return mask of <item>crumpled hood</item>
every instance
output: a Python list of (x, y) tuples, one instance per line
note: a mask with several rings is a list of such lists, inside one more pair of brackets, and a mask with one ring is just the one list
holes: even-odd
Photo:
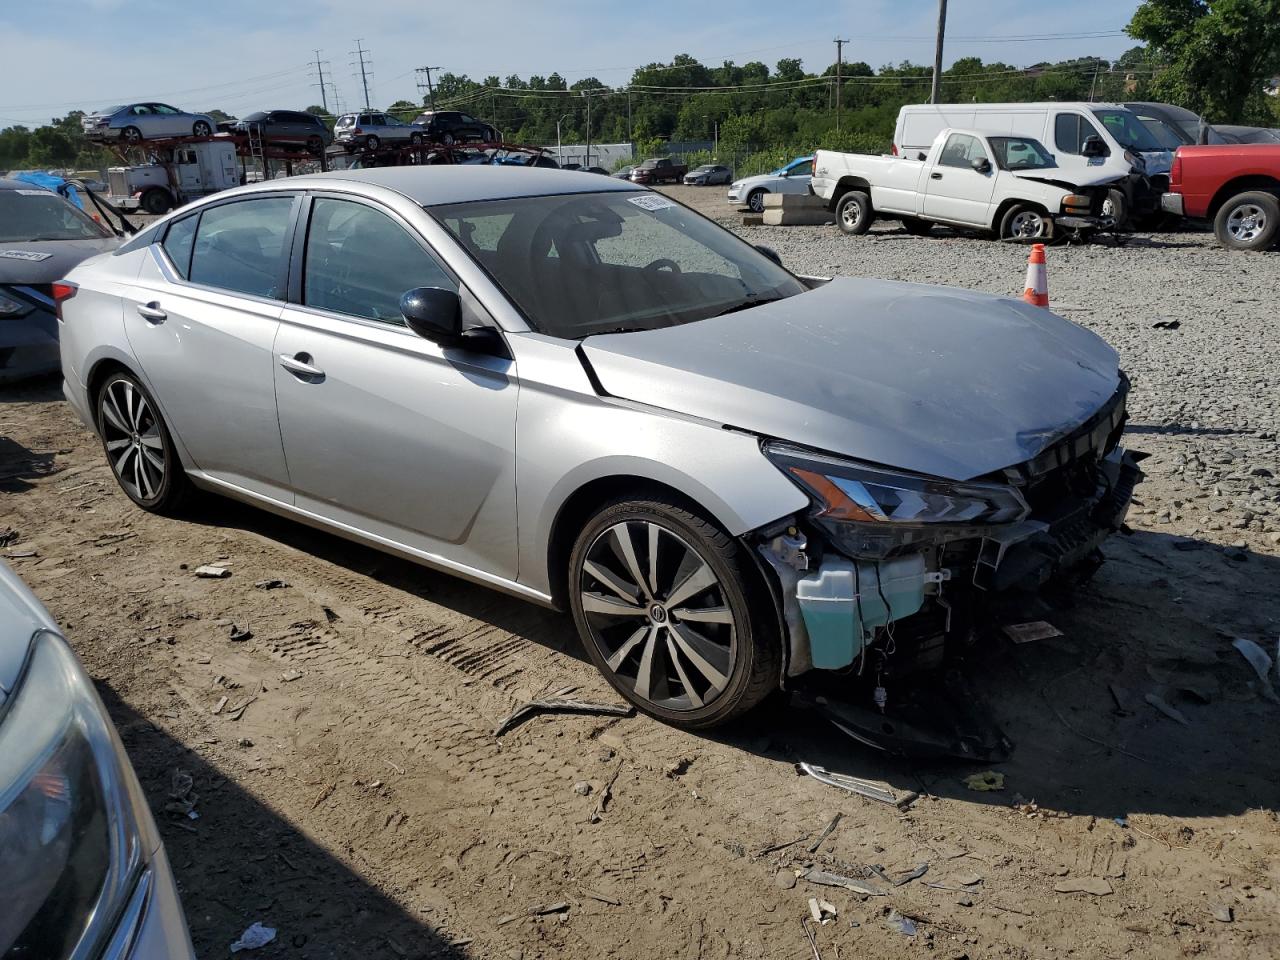
[(949, 479), (969, 479), (1030, 459), (1092, 415), (1119, 387), (1117, 353), (1098, 336), (1048, 311), (1015, 300), (952, 288), (867, 279), (841, 278), (797, 296), (717, 318), (652, 331), (592, 336), (581, 347), (605, 393), (853, 458)]
[[(122, 242), (117, 237), (98, 239), (43, 241), (13, 241), (0, 243), (0, 284), (46, 284), (62, 279), (78, 264), (89, 257), (115, 249)], [(15, 257), (16, 253), (33, 254), (41, 258)]]
[(1073, 178), (1069, 173), (1058, 168), (1036, 170), (1010, 171), (1015, 177), (1024, 180), (1043, 183), (1068, 190), (1117, 182), (1125, 179), (1111, 172), (1091, 178)]

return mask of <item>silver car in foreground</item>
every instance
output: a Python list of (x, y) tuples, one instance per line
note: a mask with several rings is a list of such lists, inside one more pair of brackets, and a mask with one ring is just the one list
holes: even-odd
[(116, 960), (193, 960), (194, 954), (169, 863), (141, 788), (96, 691), (50, 615), (7, 565), (0, 561), (0, 872), (4, 889), (0, 917), (0, 956), (52, 960), (88, 957)]
[(233, 189), (187, 207), (70, 275), (78, 290), (61, 304), (65, 396), (100, 438), (123, 489), (144, 510), (174, 512), (193, 486), (228, 495), (543, 604), (570, 609), (589, 655), (620, 693), (656, 717), (691, 728), (725, 721), (812, 668), (860, 671), (869, 681), (946, 637), (967, 637), (984, 595), (1093, 562), (1097, 544), (1121, 524), (1138, 471), (1119, 444), (1127, 385), (1113, 350), (1088, 330), (1022, 302), (938, 287), (870, 280), (798, 278), (761, 250), (666, 197), (618, 180), (564, 171), (461, 165), (391, 168), (297, 177)]

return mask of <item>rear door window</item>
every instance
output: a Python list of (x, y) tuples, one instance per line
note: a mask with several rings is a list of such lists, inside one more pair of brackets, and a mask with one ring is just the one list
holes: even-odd
[(237, 201), (205, 209), (201, 215), (191, 260), (189, 281), (234, 292), (275, 299), (283, 299), (283, 288), (294, 197), (274, 196)]
[(405, 323), (398, 304), (404, 292), (417, 287), (439, 287), (456, 291), (457, 286), (439, 262), (400, 224), (385, 213), (358, 202), (323, 197), (313, 200), (307, 236), (302, 300), (308, 306), (402, 327)]

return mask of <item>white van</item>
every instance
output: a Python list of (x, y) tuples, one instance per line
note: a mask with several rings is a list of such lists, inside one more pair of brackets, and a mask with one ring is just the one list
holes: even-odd
[(940, 131), (949, 127), (976, 129), (989, 134), (1022, 136), (1037, 139), (1054, 152), (1058, 168), (1075, 182), (1096, 181), (1109, 172), (1121, 178), (1105, 212), (1123, 223), (1131, 214), (1155, 213), (1159, 208), (1159, 197), (1167, 188), (1173, 153), (1160, 145), (1133, 112), (1118, 104), (1074, 102), (1045, 102), (1037, 103), (911, 104), (900, 108), (892, 146), (896, 155), (913, 156), (927, 151)]

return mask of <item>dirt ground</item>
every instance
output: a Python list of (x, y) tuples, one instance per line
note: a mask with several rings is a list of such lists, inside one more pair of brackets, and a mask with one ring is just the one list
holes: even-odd
[[(106, 699), (162, 826), (199, 956), (216, 958), (254, 920), (279, 929), (276, 942), (251, 955), (266, 958), (680, 958), (813, 958), (800, 922), (814, 896), (839, 909), (834, 922), (813, 927), (820, 958), (1270, 957), (1280, 955), (1280, 793), (1275, 732), (1280, 715), (1230, 641), (1247, 636), (1274, 651), (1280, 622), (1280, 548), (1251, 533), (1247, 554), (1223, 549), (1240, 531), (1188, 535), (1152, 521), (1108, 546), (1109, 564), (1070, 601), (1043, 612), (1065, 636), (1027, 644), (990, 643), (969, 666), (994, 714), (1017, 745), (1000, 792), (975, 792), (962, 781), (983, 766), (888, 763), (811, 715), (775, 701), (737, 727), (710, 735), (683, 734), (643, 717), (539, 716), (496, 738), (493, 726), (524, 699), (570, 688), (582, 699), (617, 701), (580, 652), (569, 619), (230, 502), (207, 499), (186, 519), (162, 519), (137, 511), (116, 487), (97, 442), (77, 421), (52, 380), (0, 392), (0, 529), (15, 533), (2, 552), (59, 619)], [(905, 810), (848, 795), (796, 772), (801, 760), (923, 794)], [(872, 864), (894, 879), (924, 863), (928, 871), (873, 898), (795, 878), (810, 865), (857, 878)], [(166, 811), (174, 770), (194, 776), (197, 820)], [(1155, 476), (1138, 494), (1150, 504), (1175, 494), (1178, 477)], [(1185, 716), (1185, 726), (1151, 708), (1144, 696), (1158, 694)], [(226, 580), (196, 578), (194, 567), (217, 562), (233, 571)], [(916, 920), (914, 937), (886, 922), (890, 910)], [(814, 843), (837, 812), (844, 817), (822, 843)], [(1172, 442), (1153, 432), (1147, 450)]]

